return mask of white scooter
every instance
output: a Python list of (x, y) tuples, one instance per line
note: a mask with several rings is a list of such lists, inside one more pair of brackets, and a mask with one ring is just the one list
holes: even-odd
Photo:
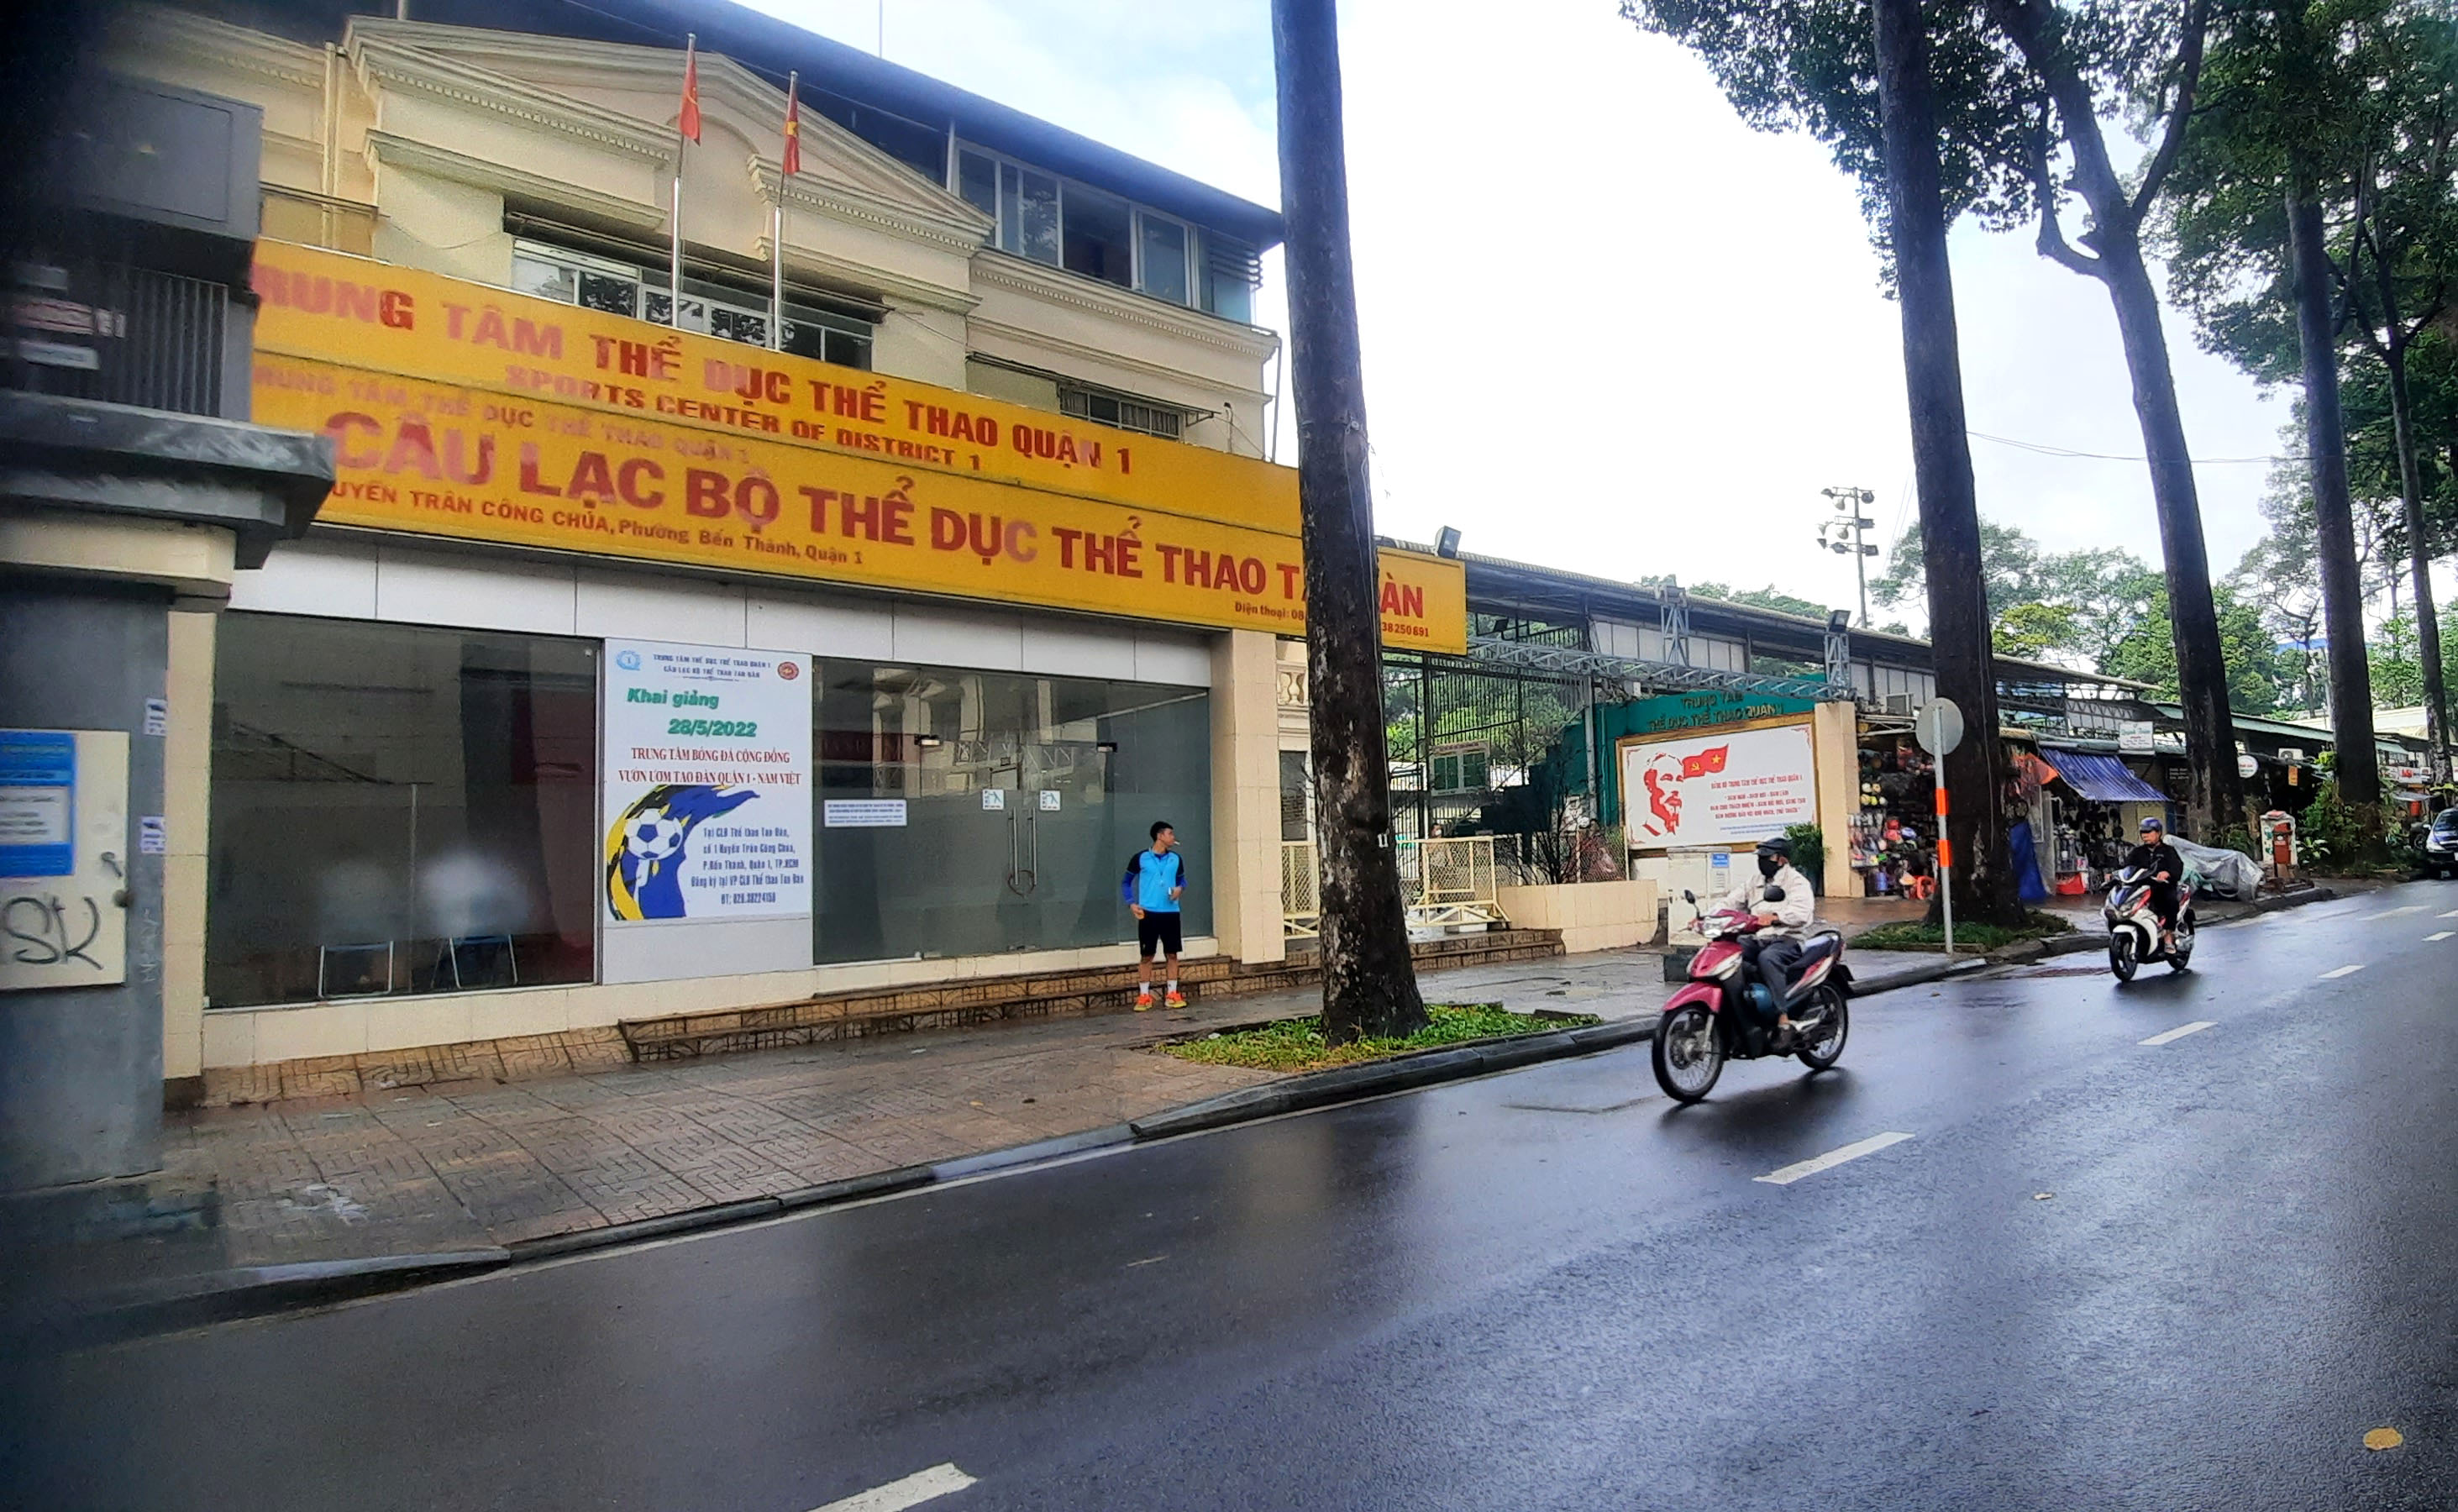
[(2120, 983), (2131, 982), (2141, 964), (2164, 961), (2177, 972), (2187, 970), (2194, 948), (2196, 919), (2193, 905), (2199, 879), (2189, 869), (2177, 883), (2177, 907), (2172, 943), (2163, 944), (2158, 918), (2152, 905), (2151, 874), (2140, 867), (2119, 870), (2111, 887), (2104, 911), (2110, 932), (2109, 959), (2112, 971)]

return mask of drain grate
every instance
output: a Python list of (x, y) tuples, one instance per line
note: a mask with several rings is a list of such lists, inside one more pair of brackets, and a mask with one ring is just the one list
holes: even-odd
[(2019, 973), (2021, 979), (2073, 978), (2095, 976), (2107, 974), (2108, 969), (2105, 965), (2038, 967)]

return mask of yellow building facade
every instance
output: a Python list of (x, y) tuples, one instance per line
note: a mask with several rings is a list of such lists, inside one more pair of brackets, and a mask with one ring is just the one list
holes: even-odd
[[(1271, 213), (908, 75), (895, 99), (949, 98), (947, 118), (872, 129), (885, 66), (832, 72), (829, 44), (800, 54), (800, 172), (782, 173), (783, 59), (698, 55), (698, 142), (679, 141), (680, 50), (363, 17), (327, 39), (272, 35), (177, 10), (135, 10), (111, 43), (115, 72), (260, 108), (264, 238), (258, 246), (254, 420), (332, 438), (338, 481), (312, 531), (173, 617), (166, 815), (164, 1077), (201, 1089), (280, 1064), (600, 1030), (628, 1019), (792, 1002), (828, 992), (1130, 962), (1118, 875), (1156, 819), (1174, 823), (1190, 855), (1189, 954), (1281, 959), (1281, 639), (1304, 632), (1294, 472), (1262, 458), (1279, 339), (1247, 320), (1257, 257), (1277, 235)], [(1391, 551), (1380, 583), (1386, 643), (1458, 652), (1468, 628), (1458, 563)]]

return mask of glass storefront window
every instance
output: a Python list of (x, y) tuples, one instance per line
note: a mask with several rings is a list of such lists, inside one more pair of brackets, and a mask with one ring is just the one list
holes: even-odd
[(1183, 903), (1185, 934), (1210, 934), (1210, 710), (1205, 690), (1117, 681), (822, 661), (816, 721), (819, 803), (815, 960), (826, 963), (1072, 948), (1132, 941), (1135, 926), (1117, 892), (1128, 857), (1147, 843), (1150, 823), (1164, 818), (1176, 828), (1193, 883)]
[(343, 998), (590, 982), (593, 978), (597, 797), (595, 647), (578, 641), (230, 611), (217, 635), (205, 989), (212, 1007), (240, 1007)]

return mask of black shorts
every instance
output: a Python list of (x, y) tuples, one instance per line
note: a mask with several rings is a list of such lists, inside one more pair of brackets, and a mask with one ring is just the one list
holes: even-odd
[(1139, 959), (1148, 959), (1157, 947), (1165, 948), (1167, 953), (1174, 955), (1182, 953), (1181, 916), (1177, 911), (1148, 910), (1137, 922)]

